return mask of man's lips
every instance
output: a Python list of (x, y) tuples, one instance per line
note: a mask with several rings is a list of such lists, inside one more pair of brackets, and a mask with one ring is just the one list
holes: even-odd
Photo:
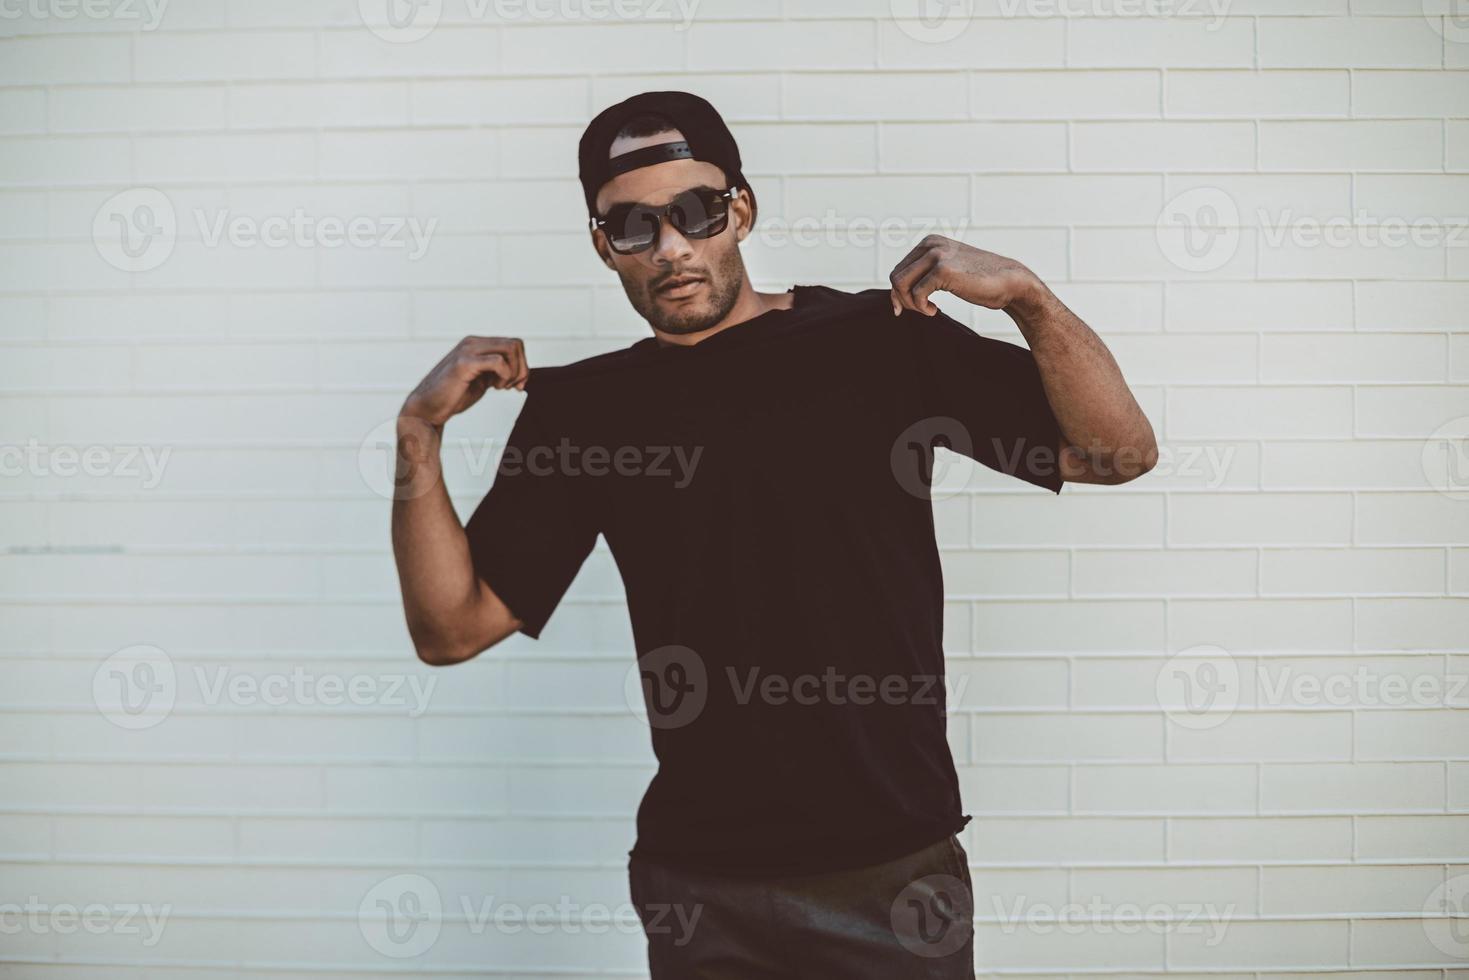
[(704, 281), (702, 277), (692, 276), (680, 276), (666, 282), (656, 288), (656, 292), (662, 295), (678, 297), (690, 294)]

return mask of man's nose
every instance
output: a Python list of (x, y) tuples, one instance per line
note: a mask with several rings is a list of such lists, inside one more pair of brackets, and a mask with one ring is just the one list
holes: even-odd
[(693, 247), (688, 239), (675, 229), (668, 220), (661, 222), (653, 257), (661, 264), (671, 263), (686, 259), (692, 255)]

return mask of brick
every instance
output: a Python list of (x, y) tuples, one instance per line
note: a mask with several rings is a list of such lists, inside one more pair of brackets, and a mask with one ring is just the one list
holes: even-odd
[(1167, 74), (1165, 108), (1169, 117), (1196, 118), (1279, 118), (1347, 117), (1354, 102), (1349, 73), (1343, 71), (1281, 71), (1175, 70)]
[(1169, 821), (1168, 844), (1170, 858), (1179, 861), (1270, 861), (1307, 860), (1347, 862), (1352, 858), (1352, 817), (1264, 817), (1246, 816), (1223, 818), (1201, 817), (1174, 818)]
[(1351, 542), (1353, 515), (1352, 500), (1347, 494), (1309, 494), (1228, 493), (1181, 495), (1170, 501), (1169, 520), (1169, 544), (1177, 546), (1215, 546), (1253, 543), (1274, 545), (1347, 544)]
[(1250, 765), (1171, 765), (1095, 765), (1078, 767), (1075, 774), (1075, 811), (1081, 813), (1155, 813), (1246, 812), (1254, 810), (1256, 803), (1254, 767)]
[(980, 71), (970, 75), (970, 112), (974, 117), (983, 119), (1038, 120), (1157, 118), (1160, 114), (1160, 75), (1154, 71), (1088, 71), (1072, 68), (1063, 71)]
[(1344, 334), (1325, 337), (1319, 334), (1274, 334), (1261, 337), (1261, 380), (1268, 382), (1433, 382), (1442, 380), (1447, 355), (1445, 338), (1437, 335), (1401, 334)]
[[(819, 26), (826, 44), (810, 45), (812, 25), (800, 23), (703, 23), (683, 34), (687, 45), (687, 67), (697, 71), (763, 70), (768, 71), (799, 71), (804, 69), (845, 70), (871, 68), (876, 57), (876, 43), (871, 25), (858, 22), (835, 21)], [(679, 34), (664, 29), (659, 45), (677, 51)]]
[[(445, 75), (484, 75), (509, 70), (502, 57), (503, 33), (493, 28), (480, 26), (464, 27), (441, 25), (425, 37), (411, 43), (394, 43), (356, 26), (349, 30), (328, 30), (320, 32), (319, 61), (321, 77), (334, 79), (372, 79)], [(550, 35), (535, 35), (549, 43)]]
[(1051, 176), (981, 176), (974, 179), (974, 219), (978, 224), (1019, 225), (1027, 223), (1070, 225), (1077, 224), (1145, 224), (1155, 221), (1163, 202), (1161, 181), (1154, 177), (1118, 176), (1085, 177), (1068, 175)]
[(96, 36), (58, 37), (0, 38), (0, 85), (40, 85), (94, 83), (126, 83), (131, 78), (130, 41), (125, 37)]
[(45, 131), (47, 123), (47, 104), (45, 91), (41, 89), (12, 89), (0, 91), (0, 133), (39, 133)]
[(1080, 122), (1073, 127), (1073, 163), (1079, 171), (1106, 172), (1110, 171), (1147, 172), (1156, 170), (1235, 171), (1255, 169), (1255, 130), (1251, 124), (1232, 122)]
[(316, 70), (316, 54), (312, 35), (308, 33), (266, 32), (262, 33), (198, 34), (141, 34), (135, 40), (134, 60), (136, 80), (144, 82), (173, 82), (248, 79), (313, 78)]
[(1268, 813), (1301, 812), (1323, 813), (1356, 810), (1398, 812), (1443, 808), (1444, 796), (1441, 766), (1430, 763), (1392, 763), (1266, 764), (1261, 771), (1261, 810)]
[(1463, 330), (1469, 326), (1469, 284), (1442, 282), (1403, 283), (1385, 282), (1362, 282), (1355, 285), (1358, 299), (1358, 328), (1365, 330)]
[(1201, 550), (1191, 551), (1174, 549), (1166, 551), (1078, 551), (1074, 557), (1073, 585), (1077, 595), (1096, 597), (1182, 595), (1254, 595), (1257, 587), (1256, 556), (1251, 550)]
[(1345, 437), (1351, 434), (1352, 392), (1346, 387), (1302, 386), (1242, 386), (1238, 387), (1204, 387), (1176, 390), (1170, 398), (1168, 408), (1168, 438), (1173, 439), (1213, 439), (1239, 437), (1247, 434), (1260, 437), (1297, 438)]
[(863, 73), (822, 72), (793, 74), (785, 77), (783, 114), (786, 118), (866, 120), (893, 118), (902, 119), (963, 119), (969, 115), (967, 92), (940, 73), (906, 72)]
[(923, 22), (899, 22), (886, 18), (877, 25), (878, 65), (882, 68), (954, 68), (959, 69), (1025, 67), (1060, 67), (1066, 64), (1066, 25), (1059, 18), (988, 18), (972, 20), (956, 37), (948, 38), (946, 30), (941, 37), (932, 39), (922, 30)]
[(1069, 63), (1082, 67), (1254, 67), (1254, 28), (1250, 21), (1243, 19), (1216, 21), (1190, 17), (1157, 17), (1123, 18), (1094, 17), (1073, 19), (1068, 41)]
[(1439, 123), (1418, 121), (1304, 121), (1300, 122), (1264, 121), (1259, 124), (1259, 151), (1260, 169), (1268, 171), (1340, 172), (1354, 170), (1397, 171), (1442, 170), (1443, 132)]
[(976, 173), (1043, 172), (1063, 171), (1066, 166), (1066, 127), (1056, 123), (897, 123), (881, 124), (878, 131), (879, 167), (885, 172), (972, 172)]
[(1463, 76), (1453, 72), (1403, 71), (1355, 71), (1352, 76), (1352, 105), (1355, 114), (1362, 117), (1403, 117), (1444, 116), (1449, 117), (1469, 115), (1469, 87), (1465, 87)]
[(1408, 595), (1441, 594), (1445, 586), (1442, 553), (1428, 549), (1352, 549), (1294, 550), (1266, 550), (1261, 555), (1261, 593), (1266, 594), (1305, 595)]
[(1324, 21), (1318, 18), (1267, 18), (1258, 22), (1260, 66), (1267, 68), (1437, 68), (1441, 63), (1442, 40), (1422, 16), (1395, 18), (1338, 18)]
[(1167, 329), (1181, 331), (1241, 330), (1246, 331), (1287, 330), (1341, 330), (1351, 328), (1353, 314), (1352, 295), (1353, 284), (1338, 282), (1189, 282), (1169, 284), (1166, 303)]

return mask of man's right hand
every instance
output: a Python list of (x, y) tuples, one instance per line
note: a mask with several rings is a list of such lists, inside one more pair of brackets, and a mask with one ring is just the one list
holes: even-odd
[(477, 402), (489, 388), (523, 390), (529, 370), (522, 341), (517, 338), (504, 338), (469, 336), (461, 340), (428, 374), (410, 394), (400, 413), (440, 428), (451, 418), (465, 411)]

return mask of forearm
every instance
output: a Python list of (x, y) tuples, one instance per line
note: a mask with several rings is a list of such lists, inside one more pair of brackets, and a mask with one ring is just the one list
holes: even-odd
[(1092, 471), (1116, 477), (1116, 483), (1132, 479), (1150, 470), (1157, 460), (1157, 445), (1152, 426), (1134, 397), (1117, 364), (1101, 338), (1038, 279), (1031, 290), (1005, 308), (1024, 335), (1036, 361), (1051, 406), (1066, 441), (1088, 460)]
[(442, 429), (414, 419), (399, 419), (395, 493), (392, 509), (391, 536), (408, 628), (421, 657), (427, 662), (445, 664), (468, 659), (480, 651), (475, 639), (484, 640), (485, 604), (493, 602), (474, 572), (468, 539), (452, 504), (442, 476), (441, 459)]

